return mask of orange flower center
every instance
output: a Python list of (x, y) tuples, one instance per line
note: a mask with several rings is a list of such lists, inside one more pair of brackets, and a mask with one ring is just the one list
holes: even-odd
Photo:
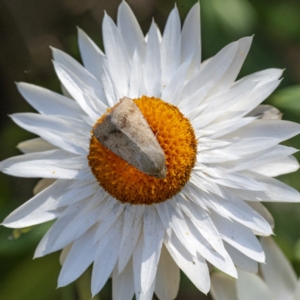
[[(156, 178), (143, 173), (132, 166), (105, 147), (92, 135), (90, 142), (90, 149), (88, 157), (90, 167), (100, 186), (111, 195), (122, 203), (139, 204), (151, 204), (163, 202), (175, 196), (184, 186), (188, 181), (196, 160), (197, 143), (193, 129), (188, 119), (184, 117), (178, 108), (157, 98), (143, 96), (134, 100), (150, 126), (164, 152), (166, 160), (167, 174), (166, 178), (162, 179)], [(105, 115), (96, 122), (100, 124)]]

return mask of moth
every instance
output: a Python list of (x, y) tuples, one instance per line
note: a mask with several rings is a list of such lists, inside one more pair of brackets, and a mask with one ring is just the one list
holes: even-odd
[(153, 176), (157, 178), (166, 178), (166, 162), (164, 153), (148, 123), (140, 110), (131, 98), (123, 97), (104, 118), (101, 123), (97, 123), (93, 128), (93, 134), (98, 141), (103, 145), (125, 161), (147, 175)]

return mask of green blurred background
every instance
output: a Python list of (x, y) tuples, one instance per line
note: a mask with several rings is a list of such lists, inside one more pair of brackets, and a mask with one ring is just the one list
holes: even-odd
[[(76, 26), (82, 27), (103, 50), (101, 34), (101, 24), (104, 10), (115, 19), (119, 0), (45, 0), (41, 1), (31, 0), (0, 0), (0, 138), (2, 146), (0, 148), (0, 160), (20, 154), (15, 147), (18, 143), (33, 136), (18, 127), (7, 116), (15, 112), (33, 111), (17, 92), (14, 82), (23, 81), (43, 86), (59, 92), (60, 86), (52, 67), (50, 45), (63, 50), (80, 60), (76, 34)], [(284, 114), (284, 119), (300, 122), (300, 2), (292, 0), (201, 0), (203, 59), (210, 57), (227, 44), (244, 36), (255, 35), (253, 44), (240, 76), (271, 67), (285, 68), (284, 79), (279, 88), (266, 102), (276, 105)], [(59, 254), (55, 253), (43, 258), (32, 260), (34, 250), (39, 241), (51, 224), (43, 224), (30, 230), (18, 231), (0, 227), (0, 300), (71, 300), (75, 299), (84, 300), (92, 299), (89, 290), (89, 272), (85, 273), (78, 281), (64, 288), (56, 289), (56, 282), (60, 268), (58, 260)], [(275, 219), (275, 239), (292, 263), (298, 275), (300, 274), (300, 204), (267, 204)], [(15, 178), (0, 174), (0, 220), (32, 196), (32, 190), (38, 179), (29, 179)], [(169, 13), (174, 6), (174, 0), (128, 0), (145, 33), (148, 29), (153, 16), (162, 30)], [(201, 294), (183, 274), (178, 299), (211, 299)], [(282, 176), (281, 180), (300, 190), (300, 171), (293, 174)], [(196, 0), (177, 0), (177, 4), (182, 20)], [(95, 299), (107, 300), (111, 298), (111, 283), (110, 281)], [(300, 137), (296, 137), (285, 144), (300, 148)]]

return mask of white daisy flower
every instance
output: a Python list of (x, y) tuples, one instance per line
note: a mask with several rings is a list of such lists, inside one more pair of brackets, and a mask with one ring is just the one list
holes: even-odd
[(295, 272), (289, 262), (271, 237), (266, 238), (262, 238), (261, 243), (266, 255), (266, 264), (260, 264), (260, 276), (256, 274), (252, 274), (241, 270), (238, 271), (239, 278), (236, 280), (225, 275), (219, 272), (212, 275), (212, 296), (214, 300), (251, 300), (255, 299), (264, 300), (300, 300), (300, 279), (297, 279)]
[[(26, 154), (1, 161), (0, 171), (14, 176), (43, 178), (35, 189), (36, 195), (8, 216), (2, 224), (15, 229), (30, 226), (57, 219), (36, 248), (35, 257), (40, 257), (62, 249), (62, 267), (58, 282), (59, 288), (75, 280), (93, 263), (91, 286), (93, 295), (97, 294), (111, 275), (113, 284), (113, 299), (132, 299), (133, 295), (138, 299), (151, 299), (154, 291), (159, 299), (175, 299), (179, 286), (180, 268), (198, 289), (207, 294), (210, 288), (210, 277), (207, 261), (232, 277), (237, 277), (236, 265), (252, 271), (257, 269), (257, 263), (265, 260), (264, 252), (255, 235), (266, 236), (272, 234), (272, 218), (260, 201), (299, 202), (300, 197), (297, 191), (273, 178), (278, 175), (295, 171), (300, 167), (292, 155), (297, 149), (277, 144), (300, 133), (300, 125), (279, 119), (277, 109), (259, 105), (279, 84), (282, 71), (277, 69), (264, 70), (235, 81), (252, 42), (252, 37), (243, 38), (228, 45), (213, 57), (201, 63), (200, 23), (200, 8), (198, 3), (192, 7), (181, 29), (179, 14), (176, 7), (171, 11), (162, 36), (154, 22), (145, 38), (127, 2), (122, 1), (118, 9), (117, 26), (108, 15), (104, 15), (103, 28), (104, 54), (83, 31), (79, 29), (79, 45), (84, 67), (62, 51), (53, 49), (55, 71), (70, 97), (60, 95), (40, 87), (25, 83), (18, 84), (19, 93), (40, 113), (22, 113), (11, 116), (16, 124), (41, 137), (21, 143), (18, 148)], [(167, 178), (157, 178), (142, 173), (99, 143), (93, 134), (93, 127), (100, 124), (108, 109), (113, 108), (124, 96), (133, 99), (146, 119), (164, 152), (167, 170)]]

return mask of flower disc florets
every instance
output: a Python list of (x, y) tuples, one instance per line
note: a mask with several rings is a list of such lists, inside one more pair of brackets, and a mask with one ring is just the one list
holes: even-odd
[[(188, 181), (196, 160), (196, 148), (197, 144), (194, 131), (188, 119), (184, 117), (177, 107), (167, 103), (157, 98), (151, 98), (145, 96), (134, 100), (150, 126), (165, 154), (167, 169), (167, 177), (164, 179), (159, 179), (141, 172), (122, 159), (98, 142), (96, 138), (92, 136), (90, 144), (90, 151), (88, 157), (89, 163), (93, 173), (102, 187), (114, 197), (120, 201), (135, 204), (148, 204), (159, 203), (168, 200), (179, 192)], [(103, 116), (96, 122), (102, 122)]]

